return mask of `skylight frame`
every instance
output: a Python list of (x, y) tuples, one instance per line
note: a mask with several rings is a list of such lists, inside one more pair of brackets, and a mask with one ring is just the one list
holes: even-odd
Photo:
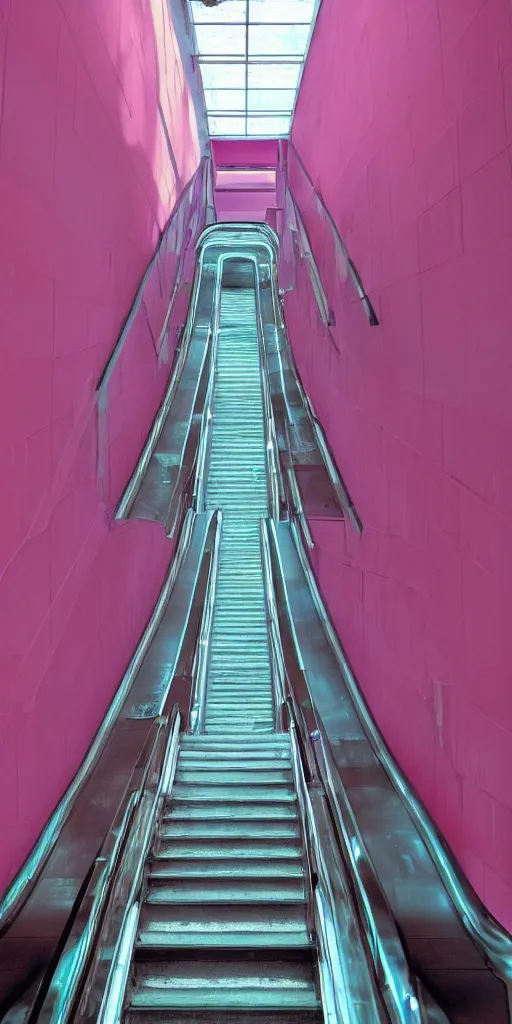
[[(289, 20), (277, 20), (276, 13), (279, 5), (268, 0), (267, 14), (271, 20), (251, 18), (261, 2), (264, 15), (267, 0), (226, 0), (217, 7), (204, 7), (199, 0), (193, 0), (190, 4), (195, 29), (197, 61), (203, 75), (203, 86), (210, 133), (212, 137), (235, 138), (272, 138), (288, 136), (304, 62), (320, 0), (283, 0)], [(291, 41), (289, 50), (272, 51), (272, 46), (265, 47), (268, 52), (251, 52), (251, 28), (264, 28), (273, 33), (281, 31), (284, 38), (288, 29)], [(220, 52), (218, 48), (219, 36), (217, 29), (236, 37), (236, 46), (225, 46), (228, 51), (236, 48), (238, 52)], [(225, 81), (214, 74), (207, 75), (206, 68), (224, 68)], [(254, 86), (250, 77), (266, 81), (264, 68), (268, 69), (268, 84)], [(301, 20), (292, 21), (289, 16), (295, 3)], [(265, 93), (274, 101), (266, 107), (260, 102)], [(229, 106), (229, 92), (238, 93), (233, 108)], [(234, 84), (230, 84), (229, 68), (238, 72)], [(286, 86), (273, 84), (272, 73), (278, 81), (287, 81)], [(244, 27), (244, 53), (241, 52), (242, 33), (236, 31)], [(283, 105), (277, 105), (276, 93), (282, 93)], [(297, 40), (297, 29), (302, 29), (303, 40)], [(211, 51), (208, 50), (208, 29), (211, 33)], [(243, 90), (245, 102), (242, 107), (240, 94)], [(251, 75), (251, 69), (262, 72)]]

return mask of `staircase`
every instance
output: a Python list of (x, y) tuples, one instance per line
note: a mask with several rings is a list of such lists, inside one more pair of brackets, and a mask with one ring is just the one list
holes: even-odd
[(207, 736), (183, 738), (173, 790), (167, 803), (152, 857), (135, 957), (132, 998), (126, 1019), (132, 1024), (158, 1020), (175, 1024), (235, 1022), (239, 1024), (320, 1024), (322, 1017), (315, 979), (315, 953), (307, 928), (307, 890), (288, 735), (277, 734), (244, 742)]
[(222, 289), (220, 326), (217, 353), (213, 427), (206, 495), (206, 508), (223, 510), (223, 523), (210, 652), (205, 725), (207, 734), (233, 732), (239, 735), (274, 732), (274, 714), (260, 543), (260, 518), (268, 515), (264, 425), (260, 359), (254, 288)]
[(262, 390), (254, 289), (244, 288), (223, 289), (215, 387), (215, 411), (206, 494), (207, 509), (222, 509), (223, 520), (206, 694), (205, 735), (182, 737), (175, 778), (155, 839), (141, 912), (126, 1022), (132, 1024), (321, 1024), (323, 1018), (316, 979), (316, 954), (306, 921), (309, 893), (288, 734), (276, 733), (259, 532), (260, 517), (268, 515)]

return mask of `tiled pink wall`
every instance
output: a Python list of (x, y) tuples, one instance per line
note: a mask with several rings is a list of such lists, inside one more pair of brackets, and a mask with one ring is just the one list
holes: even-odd
[[(287, 297), (287, 319), (300, 370), (365, 526), (361, 538), (348, 526), (318, 525), (316, 557), (322, 588), (367, 698), (397, 758), (429, 808), (480, 896), (497, 916), (512, 929), (512, 633), (509, 620), (512, 592), (512, 170), (512, 6), (509, 0), (361, 0), (356, 5), (324, 0), (304, 76), (291, 138), (332, 213), (372, 299), (382, 325), (370, 328), (350, 283), (337, 276), (321, 221), (310, 216), (308, 226), (337, 322), (333, 344), (326, 332), (316, 332), (317, 313), (302, 269), (297, 292)], [(299, 171), (290, 154), (291, 185), (299, 191)]]
[[(0, 0), (0, 389), (0, 476), (2, 483), (0, 538), (0, 775), (3, 795), (0, 804), (0, 890), (19, 865), (84, 755), (153, 606), (171, 551), (162, 531), (146, 523), (111, 524), (108, 514), (116, 494), (106, 494), (107, 508), (100, 502), (95, 386), (120, 331), (166, 220), (199, 160), (196, 128), (188, 89), (164, 0)], [(127, 346), (109, 395), (109, 458), (133, 467), (137, 447), (147, 431), (169, 368), (159, 366), (141, 327), (141, 342)], [(133, 394), (130, 429), (115, 415), (116, 399), (122, 391)], [(135, 400), (143, 391), (152, 400)]]

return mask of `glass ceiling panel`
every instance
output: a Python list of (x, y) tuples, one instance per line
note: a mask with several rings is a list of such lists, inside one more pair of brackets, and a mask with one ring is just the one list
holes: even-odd
[(223, 88), (228, 81), (231, 88), (238, 89), (245, 89), (246, 85), (246, 63), (233, 63), (227, 64), (221, 61), (216, 63), (203, 61), (201, 63), (201, 70), (204, 90)]
[(314, 12), (315, 0), (249, 0), (249, 22), (254, 23), (287, 23), (294, 24), (305, 23), (310, 25)]
[(246, 9), (247, 5), (246, 0), (231, 0), (216, 7), (207, 7), (199, 0), (192, 0), (191, 4), (193, 19), (196, 25), (200, 23), (209, 23), (218, 24), (221, 20), (223, 23), (230, 22), (246, 23)]
[(205, 25), (201, 24), (196, 26), (196, 34), (199, 53), (210, 55), (246, 55), (246, 30), (244, 25), (237, 25), (222, 26), (210, 24)]
[(205, 97), (207, 105), (209, 111), (216, 112), (234, 112), (243, 111), (245, 114), (246, 98), (245, 89), (238, 90), (234, 89), (210, 89), (205, 91)]
[(309, 25), (249, 25), (249, 55), (282, 55), (287, 56), (292, 55), (303, 56), (309, 33)]
[(208, 120), (209, 129), (212, 136), (246, 136), (246, 117), (227, 117), (216, 115), (209, 115)]
[(292, 63), (250, 63), (248, 67), (248, 89), (255, 89), (284, 88), (291, 89), (295, 92), (298, 82), (301, 66), (299, 62), (293, 64)]
[(217, 6), (207, 7), (199, 0), (190, 0), (205, 95), (210, 133), (217, 136), (279, 136), (288, 134), (295, 98), (313, 21), (320, 0), (222, 0)]
[(249, 116), (247, 119), (247, 135), (254, 137), (263, 136), (267, 137), (269, 136), (274, 137), (288, 134), (290, 125), (290, 117), (277, 117), (265, 116), (259, 117)]
[(247, 103), (249, 112), (272, 111), (286, 112), (290, 114), (293, 108), (295, 94), (295, 90), (277, 89), (256, 89), (247, 91)]

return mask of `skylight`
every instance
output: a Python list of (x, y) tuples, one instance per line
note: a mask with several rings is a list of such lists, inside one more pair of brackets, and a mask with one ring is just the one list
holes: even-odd
[(298, 85), (318, 0), (224, 0), (216, 7), (205, 7), (200, 0), (191, 0), (190, 5), (194, 22), (207, 111), (210, 135), (220, 137), (279, 137), (288, 135)]

